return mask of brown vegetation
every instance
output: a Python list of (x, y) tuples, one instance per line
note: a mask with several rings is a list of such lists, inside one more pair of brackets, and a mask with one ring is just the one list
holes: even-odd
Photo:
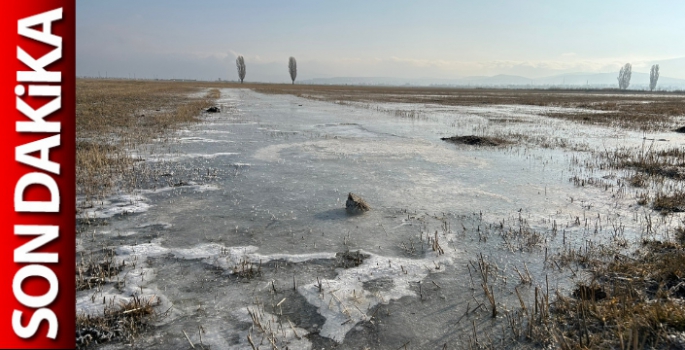
[(129, 301), (117, 304), (111, 303), (105, 306), (103, 315), (96, 316), (86, 315), (78, 315), (76, 321), (76, 342), (77, 348), (85, 348), (95, 344), (100, 344), (113, 341), (126, 341), (132, 343), (150, 324), (158, 315), (154, 312), (154, 307), (159, 301), (154, 297), (147, 299), (134, 295)]
[(127, 154), (127, 150), (135, 149), (140, 144), (174, 130), (181, 123), (196, 121), (202, 110), (212, 105), (214, 99), (219, 98), (219, 91), (215, 89), (211, 90), (202, 98), (189, 98), (189, 94), (200, 90), (201, 86), (175, 82), (108, 80), (94, 80), (78, 79), (76, 90), (76, 119), (77, 141), (76, 151), (77, 171), (77, 193), (85, 196), (89, 201), (101, 198), (112, 192), (117, 187), (132, 187), (132, 173), (135, 160)]
[(76, 289), (77, 291), (90, 289), (99, 287), (106, 283), (111, 282), (112, 278), (116, 277), (124, 266), (116, 264), (113, 251), (109, 250), (105, 255), (104, 259), (98, 261), (94, 260), (91, 254), (87, 260), (83, 255), (80, 260), (76, 265)]
[(682, 183), (685, 179), (685, 150), (678, 147), (659, 150), (653, 149), (653, 143), (649, 146), (645, 143), (639, 148), (621, 148), (611, 151), (600, 152), (595, 160), (599, 164), (593, 165), (603, 169), (633, 169), (635, 173), (627, 178), (628, 183), (633, 187), (649, 189), (650, 184), (663, 184), (664, 180), (668, 180), (675, 185), (667, 186), (659, 186), (650, 197), (649, 192), (644, 192), (639, 195), (638, 204), (643, 205), (649, 204), (651, 199), (652, 208), (664, 214), (685, 211), (685, 193), (682, 187)]
[(551, 331), (562, 349), (614, 348), (618, 349), (667, 348), (677, 348), (679, 340), (673, 335), (685, 331), (685, 248), (677, 243), (664, 243), (656, 241), (644, 242), (641, 252), (636, 252), (634, 256), (615, 254), (601, 258), (599, 254), (589, 258), (594, 266), (590, 282), (578, 284), (573, 299), (559, 295), (552, 309), (552, 318), (554, 326)]
[(676, 191), (671, 193), (664, 193), (660, 192), (655, 196), (653, 204), (653, 209), (659, 211), (663, 213), (680, 212), (685, 212), (685, 192), (680, 191)]

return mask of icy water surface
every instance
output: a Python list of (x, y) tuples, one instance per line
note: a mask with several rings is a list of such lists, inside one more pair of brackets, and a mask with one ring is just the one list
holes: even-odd
[[(527, 296), (536, 285), (568, 290), (570, 276), (548, 268), (544, 259), (568, 244), (576, 246), (639, 233), (651, 211), (636, 205), (634, 195), (618, 190), (622, 174), (581, 169), (576, 165), (591, 155), (583, 150), (641, 144), (645, 135), (607, 128), (584, 126), (539, 116), (545, 108), (524, 106), (458, 107), (401, 104), (341, 105), (282, 95), (263, 95), (248, 90), (224, 89), (219, 103), (223, 112), (205, 116), (205, 121), (180, 132), (174, 140), (134, 152), (153, 172), (153, 181), (135, 195), (114, 197), (95, 208), (82, 209), (81, 217), (107, 219), (107, 225), (82, 227), (77, 249), (84, 257), (105, 247), (114, 249), (116, 261), (127, 262), (116, 283), (77, 293), (77, 310), (82, 313), (100, 314), (105, 304), (127, 300), (133, 295), (153, 298), (164, 316), (135, 343), (141, 347), (155, 349), (189, 348), (189, 342), (214, 349), (250, 349), (248, 335), (259, 348), (320, 349), (401, 348), (425, 349), (466, 347), (475, 332), (502, 327), (502, 316), (492, 320), (473, 264), (482, 253), (495, 268), (493, 288), (501, 311), (513, 310), (520, 303), (511, 290), (519, 283), (514, 268), (530, 270), (534, 283), (518, 287)], [(482, 148), (449, 144), (439, 138), (467, 134), (526, 135), (526, 142), (498, 148)], [(370, 213), (349, 215), (343, 207), (349, 191), (361, 195), (372, 207)], [(604, 186), (576, 187), (570, 177), (589, 176), (602, 179)], [(671, 145), (683, 144), (682, 135), (649, 135)], [(654, 218), (653, 226), (672, 224), (665, 218)], [(129, 348), (125, 343), (115, 343), (102, 348)]]

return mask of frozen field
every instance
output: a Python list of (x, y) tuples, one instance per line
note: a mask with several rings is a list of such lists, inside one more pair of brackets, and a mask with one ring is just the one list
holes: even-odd
[[(381, 102), (374, 104), (320, 102), (288, 95), (267, 95), (241, 89), (222, 89), (219, 114), (205, 114), (204, 121), (179, 132), (174, 138), (131, 153), (152, 175), (145, 188), (130, 195), (115, 196), (93, 207), (78, 209), (81, 221), (104, 222), (108, 225), (81, 225), (77, 243), (79, 259), (100, 258), (103, 251), (111, 251), (113, 262), (123, 266), (117, 277), (99, 288), (77, 291), (77, 312), (98, 315), (107, 306), (137, 297), (154, 301), (156, 311), (163, 315), (134, 344), (147, 349), (197, 348), (232, 349), (268, 348), (291, 349), (401, 349), (466, 348), (477, 340), (507, 338), (508, 316), (522, 307), (518, 294), (530, 306), (536, 289), (568, 293), (583, 272), (559, 268), (553, 262), (562, 252), (618, 240), (633, 240), (645, 231), (660, 232), (679, 223), (681, 215), (661, 216), (636, 203), (637, 191), (625, 185), (626, 172), (590, 166), (598, 150), (631, 147), (673, 148), (685, 144), (685, 134), (635, 132), (544, 117), (542, 113), (583, 111), (559, 107), (503, 105), (485, 107)], [(457, 135), (495, 136), (511, 142), (499, 147), (457, 145), (440, 139)], [(361, 196), (371, 205), (371, 211), (354, 216), (344, 209), (349, 191)], [(102, 345), (102, 349), (130, 347), (122, 342)]]

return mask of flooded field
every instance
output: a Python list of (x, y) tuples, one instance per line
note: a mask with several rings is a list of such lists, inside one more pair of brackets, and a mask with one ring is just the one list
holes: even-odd
[[(200, 123), (188, 124), (172, 136), (128, 151), (142, 179), (134, 192), (122, 192), (94, 203), (79, 197), (77, 248), (81, 283), (77, 295), (77, 312), (84, 318), (108, 315), (115, 306), (126, 305), (129, 313), (153, 312), (157, 317), (144, 318), (140, 327), (116, 325), (76, 332), (94, 348), (199, 349), (392, 349), (535, 348), (560, 342), (533, 328), (534, 318), (548, 316), (557, 295), (568, 297), (592, 276), (578, 256), (602, 255), (602, 250), (628, 254), (644, 239), (668, 241), (682, 229), (685, 209), (682, 156), (685, 134), (672, 131), (683, 118), (661, 122), (659, 131), (596, 123), (582, 123), (549, 115), (600, 115), (613, 112), (585, 106), (538, 106), (522, 104), (450, 105), (428, 101), (371, 101), (312, 98), (220, 88), (219, 113), (204, 113)], [(640, 155), (662, 153), (674, 159), (666, 175), (635, 185), (643, 171), (636, 164)], [(368, 212), (350, 212), (344, 208), (349, 192), (359, 195), (372, 207)], [(618, 163), (620, 152), (635, 154), (635, 163)], [(473, 136), (466, 142), (448, 142), (452, 136)]]

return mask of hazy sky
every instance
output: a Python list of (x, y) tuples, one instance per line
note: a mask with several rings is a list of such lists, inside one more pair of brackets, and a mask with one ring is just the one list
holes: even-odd
[(102, 76), (213, 79), (237, 79), (235, 55), (244, 55), (247, 67), (246, 81), (289, 81), (287, 70), (288, 56), (295, 56), (298, 62), (298, 80), (320, 77), (361, 76), (365, 77), (440, 78), (448, 79), (477, 75), (515, 74), (533, 78), (571, 72), (617, 72), (623, 63), (632, 62), (634, 71), (647, 72), (651, 63), (660, 63), (662, 76), (685, 79), (685, 1), (607, 1), (551, 1), (547, 0), (513, 1), (288, 1), (152, 0), (140, 1), (108, 0), (78, 0), (77, 5), (77, 75)]

